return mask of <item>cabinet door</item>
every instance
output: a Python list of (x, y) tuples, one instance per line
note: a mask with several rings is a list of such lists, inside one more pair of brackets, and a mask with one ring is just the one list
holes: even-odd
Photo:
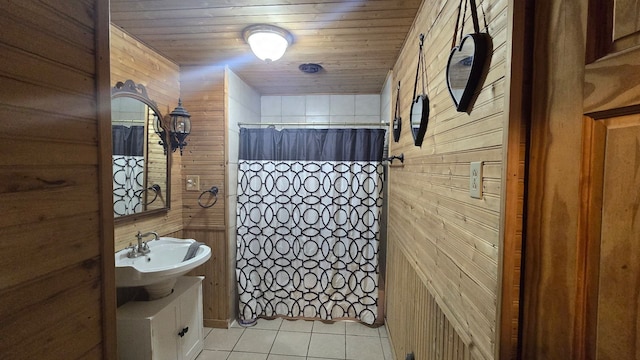
[(182, 337), (181, 344), (183, 357), (180, 359), (187, 360), (192, 360), (199, 354), (203, 347), (203, 334), (202, 311), (202, 297), (201, 286), (195, 286), (185, 293), (180, 300), (180, 310), (181, 320), (178, 331), (188, 328)]
[(157, 315), (153, 317), (151, 329), (152, 349), (152, 360), (174, 360), (179, 359), (180, 354), (178, 332), (176, 324), (179, 324), (179, 310), (177, 305), (175, 302), (162, 310)]

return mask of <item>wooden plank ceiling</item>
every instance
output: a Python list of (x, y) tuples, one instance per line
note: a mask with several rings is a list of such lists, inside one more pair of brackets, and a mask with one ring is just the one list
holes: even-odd
[[(387, 72), (393, 67), (422, 0), (162, 0), (111, 0), (111, 19), (113, 23), (180, 65), (227, 65), (262, 95), (327, 94), (353, 94), (380, 93)], [(294, 37), (294, 43), (280, 60), (266, 64), (254, 56), (242, 36), (242, 29), (253, 24), (273, 24), (289, 30)], [(297, 67), (304, 63), (319, 63), (325, 70), (316, 74), (303, 74)]]

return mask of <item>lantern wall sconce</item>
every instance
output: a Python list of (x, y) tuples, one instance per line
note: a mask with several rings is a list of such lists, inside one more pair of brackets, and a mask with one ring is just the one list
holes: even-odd
[(166, 155), (168, 147), (166, 142), (168, 140), (171, 151), (175, 152), (179, 147), (181, 156), (183, 153), (183, 148), (187, 146), (186, 137), (191, 133), (191, 123), (190, 118), (191, 116), (182, 105), (181, 99), (179, 99), (178, 106), (169, 114), (170, 120), (167, 125), (169, 132), (167, 138), (165, 128), (161, 125), (160, 119), (156, 118), (154, 125), (155, 131), (161, 139), (160, 143), (163, 147)]
[(288, 46), (290, 46), (293, 42), (293, 37), (290, 32), (282, 28), (275, 26), (266, 24), (250, 25), (242, 31), (244, 39), (250, 46), (254, 54), (260, 59), (266, 62), (271, 62), (280, 59), (284, 54)]

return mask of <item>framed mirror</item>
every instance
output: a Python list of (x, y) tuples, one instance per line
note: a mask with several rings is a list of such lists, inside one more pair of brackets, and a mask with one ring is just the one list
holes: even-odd
[[(446, 79), (449, 92), (457, 111), (470, 113), (472, 105), (476, 98), (487, 74), (490, 57), (489, 51), (492, 47), (492, 43), (483, 9), (483, 16), (485, 24), (485, 33), (481, 33), (475, 0), (465, 0), (464, 4), (461, 0), (453, 36), (453, 42), (446, 69)], [(474, 33), (463, 35), (467, 3), (470, 7)], [(460, 36), (457, 47), (455, 46), (458, 33), (458, 24), (462, 25), (459, 32)], [(459, 10), (464, 6), (464, 14)]]
[(397, 92), (395, 108), (393, 124), (393, 137), (395, 142), (399, 142), (401, 132), (402, 124), (402, 120), (400, 114), (400, 109), (399, 105), (400, 95), (399, 97), (400, 91), (400, 82), (399, 80), (397, 87)]
[[(423, 52), (424, 34), (420, 34), (419, 41), (419, 47), (418, 60), (411, 107), (410, 112), (410, 126), (414, 141), (414, 146), (421, 146), (427, 129), (429, 118), (429, 99), (426, 93), (426, 66)], [(418, 94), (418, 81), (421, 76), (422, 80), (422, 92)]]
[(124, 82), (118, 82), (112, 89), (111, 117), (112, 131), (113, 202), (114, 216), (116, 220), (123, 219), (143, 214), (150, 214), (169, 210), (170, 203), (170, 156), (162, 144), (167, 144), (167, 139), (162, 138), (167, 132), (163, 130), (162, 116), (155, 102), (148, 97), (146, 89), (143, 85), (134, 83), (131, 79)]
[(473, 33), (465, 36), (462, 40), (460, 45), (453, 48), (449, 56), (446, 73), (447, 86), (451, 97), (458, 112), (466, 112), (470, 111), (470, 106), (485, 75), (486, 69), (488, 49), (491, 47), (491, 38), (486, 33)]
[(419, 94), (414, 100), (411, 107), (410, 116), (411, 129), (414, 140), (415, 146), (421, 146), (426, 132), (428, 123), (429, 115), (429, 97), (425, 94)]

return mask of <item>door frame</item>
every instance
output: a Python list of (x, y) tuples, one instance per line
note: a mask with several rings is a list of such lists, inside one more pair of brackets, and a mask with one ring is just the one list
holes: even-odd
[(507, 42), (511, 46), (506, 58), (511, 60), (505, 75), (509, 91), (505, 91), (505, 110), (506, 118), (503, 134), (503, 162), (502, 183), (501, 224), (499, 237), (502, 241), (499, 251), (499, 269), (498, 286), (499, 292), (497, 308), (495, 359), (514, 359), (519, 358), (522, 296), (521, 292), (522, 274), (521, 270), (523, 256), (526, 198), (527, 159), (529, 140), (529, 127), (531, 119), (531, 83), (533, 60), (530, 55), (533, 51), (533, 33), (534, 5), (532, 0), (510, 0), (508, 6), (509, 28)]
[(102, 321), (102, 354), (104, 359), (117, 359), (117, 323), (116, 312), (117, 306), (115, 276), (115, 251), (113, 205), (112, 145), (111, 132), (110, 37), (110, 1), (95, 0), (96, 9), (94, 17), (94, 35), (96, 43), (95, 65), (96, 69), (96, 87), (95, 92), (97, 112), (98, 142), (99, 159), (98, 163), (100, 202), (100, 227), (101, 260)]

